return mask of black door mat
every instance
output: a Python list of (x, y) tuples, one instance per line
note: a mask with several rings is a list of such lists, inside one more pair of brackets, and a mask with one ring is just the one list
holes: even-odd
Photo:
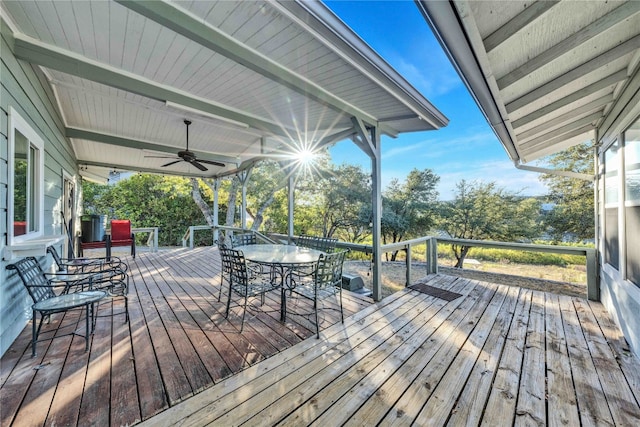
[(428, 285), (419, 283), (411, 286), (409, 288), (428, 295), (448, 301), (452, 301), (462, 296), (462, 294), (457, 293), (449, 291)]

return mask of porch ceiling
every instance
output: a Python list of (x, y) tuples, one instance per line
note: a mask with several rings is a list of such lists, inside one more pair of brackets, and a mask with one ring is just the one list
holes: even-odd
[[(51, 86), (83, 174), (105, 179), (113, 169), (215, 177), (230, 173), (263, 156), (281, 157), (296, 147), (329, 143), (354, 135), (352, 116), (369, 125), (376, 125), (387, 135), (436, 129), (447, 124), (446, 118), (320, 2), (278, 1), (257, 2), (249, 1), (148, 2), (144, 1), (20, 1), (1, 1), (2, 16), (10, 28), (11, 47), (15, 56), (42, 68)], [(204, 173), (185, 162), (164, 168), (160, 166), (172, 160), (148, 156), (172, 155), (185, 148), (185, 119), (193, 120), (189, 132), (189, 147), (199, 158), (224, 162), (226, 167), (208, 166)]]
[(595, 132), (609, 116), (623, 89), (637, 70), (640, 62), (640, 1), (466, 1), (436, 2), (416, 0), (419, 8), (434, 31), (513, 161), (525, 163), (562, 150), (576, 144), (595, 138)]

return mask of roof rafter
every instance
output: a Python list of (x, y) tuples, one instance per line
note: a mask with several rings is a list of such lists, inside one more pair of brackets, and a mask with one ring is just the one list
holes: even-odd
[(241, 43), (217, 29), (196, 18), (178, 6), (162, 1), (114, 0), (118, 3), (171, 30), (256, 72), (297, 92), (339, 112), (344, 112), (350, 115), (354, 115), (371, 124), (376, 123), (376, 118), (338, 97), (325, 90), (313, 82), (275, 62), (246, 45)]
[(559, 109), (614, 84), (624, 80), (627, 76), (626, 68), (614, 73), (565, 97), (538, 109), (532, 113), (514, 121), (512, 124), (515, 129), (525, 125), (546, 115), (550, 114)]
[(498, 87), (502, 90), (523, 78), (553, 60), (569, 52), (607, 29), (632, 16), (640, 11), (640, 2), (636, 1), (632, 1), (622, 5), (565, 39), (543, 52), (528, 61), (497, 80)]
[(523, 132), (517, 133), (518, 141), (526, 141), (526, 139), (530, 138), (558, 125), (596, 110), (598, 110), (602, 113), (604, 106), (614, 101), (613, 93), (610, 93), (577, 108), (571, 110), (564, 114), (559, 115), (548, 121), (535, 127)]
[(580, 128), (591, 123), (595, 129), (595, 122), (602, 117), (601, 110), (597, 112), (593, 113), (560, 127), (552, 130), (540, 136), (528, 141), (520, 141), (522, 146), (526, 148), (529, 147), (533, 147), (550, 139), (569, 133), (575, 129)]
[[(88, 160), (78, 159), (77, 162), (79, 166), (89, 166), (100, 167), (108, 169), (120, 169), (124, 171), (130, 171), (148, 173), (163, 175), (177, 175), (185, 177), (206, 178), (214, 177), (214, 175), (204, 175), (204, 173), (178, 172), (172, 171), (168, 169), (164, 173), (162, 170), (150, 168), (145, 168), (117, 163), (105, 163), (92, 161)], [(80, 174), (82, 175), (84, 171), (80, 170)]]
[[(66, 136), (71, 138), (88, 140), (117, 146), (136, 149), (150, 150), (159, 152), (163, 152), (171, 154), (176, 154), (176, 149), (175, 147), (117, 136), (88, 130), (71, 127), (66, 127), (65, 132)], [(191, 150), (200, 160), (207, 160), (218, 161), (226, 163), (232, 163), (237, 165), (239, 162), (238, 158), (210, 153), (196, 150)]]
[(560, 0), (554, 0), (552, 1), (536, 1), (512, 19), (484, 39), (483, 42), (487, 53), (494, 49), (524, 27), (545, 13), (555, 5)]
[(274, 135), (289, 137), (295, 130), (286, 128), (282, 125), (267, 120), (209, 100), (171, 87), (97, 61), (92, 60), (70, 51), (38, 41), (20, 33), (14, 33), (13, 51), (15, 56), (23, 60), (72, 75), (100, 83), (163, 102), (169, 101), (238, 122), (246, 124), (253, 128), (261, 130)]
[(640, 35), (637, 35), (628, 40), (592, 59), (587, 61), (571, 70), (544, 84), (506, 105), (507, 112), (511, 113), (541, 98), (579, 78), (595, 70), (608, 64), (618, 58), (635, 50), (640, 48)]

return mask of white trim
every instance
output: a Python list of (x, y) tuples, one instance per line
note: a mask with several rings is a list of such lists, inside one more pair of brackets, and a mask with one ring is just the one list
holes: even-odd
[[(8, 179), (7, 222), (7, 242), (9, 246), (22, 242), (41, 237), (44, 231), (44, 141), (31, 126), (14, 108), (10, 106), (8, 117)], [(14, 213), (14, 200), (15, 134), (16, 129), (25, 136), (34, 147), (38, 150), (35, 169), (37, 193), (36, 212), (37, 231), (29, 233), (29, 232), (22, 236), (14, 236), (13, 226), (9, 225), (13, 223)]]

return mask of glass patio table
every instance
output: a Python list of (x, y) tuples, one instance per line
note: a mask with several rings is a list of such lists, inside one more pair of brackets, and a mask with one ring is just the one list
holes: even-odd
[(278, 244), (259, 244), (255, 245), (244, 245), (233, 248), (242, 251), (246, 260), (258, 264), (269, 266), (280, 276), (280, 282), (278, 285), (281, 289), (281, 314), (280, 318), (283, 323), (286, 319), (286, 291), (293, 285), (287, 280), (293, 270), (304, 268), (314, 268), (320, 255), (325, 253), (323, 251), (298, 246)]

